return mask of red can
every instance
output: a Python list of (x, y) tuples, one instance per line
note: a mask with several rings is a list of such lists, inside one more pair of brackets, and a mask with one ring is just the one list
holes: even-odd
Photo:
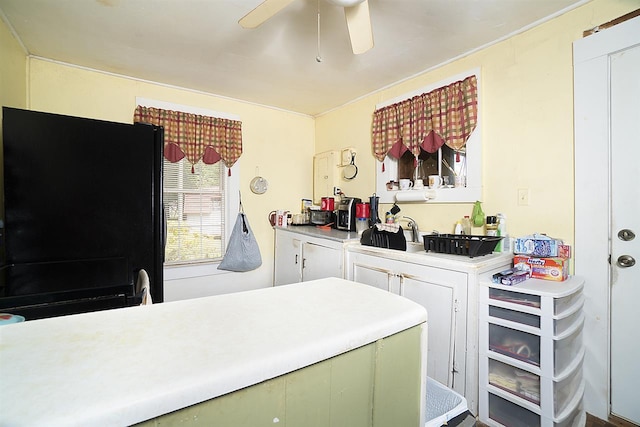
[(335, 202), (333, 197), (322, 197), (321, 200), (321, 210), (328, 211), (333, 211), (335, 206), (334, 205)]
[(356, 206), (356, 218), (369, 218), (370, 214), (370, 204), (368, 203), (357, 203)]

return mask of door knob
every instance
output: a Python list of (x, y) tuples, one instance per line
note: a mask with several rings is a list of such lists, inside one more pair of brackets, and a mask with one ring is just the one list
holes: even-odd
[(628, 229), (623, 229), (619, 231), (617, 235), (620, 240), (625, 241), (630, 241), (634, 239), (636, 234), (632, 231)]
[(621, 255), (617, 260), (617, 264), (619, 267), (626, 268), (631, 267), (635, 265), (635, 260), (632, 256), (628, 255)]

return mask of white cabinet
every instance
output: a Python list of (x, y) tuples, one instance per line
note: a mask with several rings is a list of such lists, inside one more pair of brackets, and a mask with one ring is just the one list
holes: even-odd
[(582, 340), (584, 317), (582, 310), (584, 299), (582, 292), (584, 281), (581, 277), (572, 277), (562, 283), (531, 279), (513, 286), (494, 284), (488, 278), (482, 282), (479, 306), (480, 372), (480, 421), (491, 426), (565, 426), (578, 425), (582, 420), (581, 402), (584, 389), (582, 370), (584, 351)]
[(335, 230), (320, 231), (312, 227), (293, 227), (289, 228), (276, 228), (275, 239), (274, 285), (282, 285), (330, 277), (343, 278), (344, 252), (344, 245), (355, 238), (354, 233), (347, 233), (343, 231)]
[(448, 386), (453, 383), (458, 361), (454, 357), (454, 348), (464, 346), (464, 334), (456, 334), (456, 321), (464, 320), (464, 313), (458, 313), (459, 307), (466, 306), (466, 274), (394, 260), (384, 259), (367, 254), (355, 253), (349, 255), (349, 264), (347, 279), (377, 287), (408, 298), (422, 305), (427, 309), (429, 326), (427, 353), (427, 372), (430, 377)]
[(339, 184), (339, 173), (340, 155), (340, 151), (328, 151), (314, 155), (313, 165), (314, 171), (313, 191), (314, 203), (319, 205), (322, 197), (330, 197), (334, 195), (333, 188)]
[(465, 396), (471, 413), (477, 413), (477, 289), (480, 274), (504, 270), (511, 264), (512, 256), (507, 254), (489, 255), (472, 259), (454, 255), (419, 253), (415, 254), (399, 251), (350, 244), (347, 248), (347, 254), (345, 278), (379, 288), (408, 298), (424, 306), (428, 314), (427, 375)]

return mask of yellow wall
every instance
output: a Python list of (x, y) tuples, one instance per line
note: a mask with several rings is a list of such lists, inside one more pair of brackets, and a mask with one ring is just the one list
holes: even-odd
[[(20, 44), (14, 37), (2, 19), (0, 19), (0, 106), (7, 106), (19, 108), (26, 107), (27, 89), (26, 85), (27, 79), (27, 68), (26, 53)], [(2, 131), (2, 113), (0, 109), (0, 177), (4, 174), (3, 168)], [(4, 211), (4, 197), (0, 197), (0, 212)]]
[[(273, 231), (268, 221), (269, 211), (279, 208), (293, 209), (300, 206), (300, 198), (312, 196), (312, 160), (314, 152), (314, 120), (310, 117), (190, 91), (72, 67), (38, 59), (30, 59), (30, 109), (128, 123), (132, 122), (136, 96), (186, 105), (239, 115), (243, 124), (243, 154), (240, 161), (240, 182), (243, 206), (260, 246), (264, 264), (258, 270), (248, 273), (230, 273), (220, 274), (213, 278), (202, 277), (165, 283), (165, 293), (172, 299), (207, 295), (239, 290), (248, 290), (272, 285), (273, 272)], [(257, 171), (269, 181), (269, 190), (263, 195), (254, 195), (249, 188), (249, 183)]]
[[(349, 196), (368, 197), (375, 191), (375, 169), (378, 164), (371, 153), (370, 134), (372, 114), (377, 103), (405, 94), (477, 67), (481, 69), (481, 100), (483, 159), (483, 209), (486, 214), (505, 213), (508, 219), (508, 230), (513, 237), (539, 232), (573, 242), (574, 205), (573, 200), (573, 93), (572, 42), (582, 37), (582, 32), (638, 8), (639, 0), (596, 0), (546, 23), (494, 45), (394, 86), (368, 96), (354, 103), (316, 118), (316, 148), (318, 152), (350, 146), (357, 148), (359, 175), (352, 181), (341, 186)], [(439, 204), (401, 204), (402, 213), (415, 218), (423, 231), (452, 232), (456, 220), (471, 213), (473, 204)], [(530, 206), (517, 206), (518, 188), (530, 189)], [(482, 229), (474, 229), (474, 233), (481, 233)]]
[(13, 36), (6, 24), (0, 18), (0, 105), (21, 108), (26, 108), (26, 103), (27, 91), (26, 87), (27, 77), (27, 68), (26, 53), (19, 42)]

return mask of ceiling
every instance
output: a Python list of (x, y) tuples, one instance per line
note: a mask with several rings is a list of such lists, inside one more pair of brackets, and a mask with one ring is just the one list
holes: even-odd
[[(375, 47), (359, 56), (352, 53), (343, 10), (323, 0), (296, 0), (257, 29), (242, 29), (237, 21), (258, 5), (262, 0), (0, 0), (0, 11), (30, 55), (108, 72), (190, 89), (315, 116), (491, 43), (549, 17), (583, 4), (588, 0), (369, 0)], [(320, 10), (320, 33), (318, 50), (318, 6)]]

